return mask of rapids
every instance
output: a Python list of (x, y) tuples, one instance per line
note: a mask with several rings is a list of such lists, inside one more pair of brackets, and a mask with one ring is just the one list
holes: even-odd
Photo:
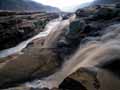
[(49, 22), (45, 27), (42, 33), (41, 31), (40, 33), (36, 35), (31, 38), (29, 38), (29, 39), (22, 42), (16, 46), (11, 48), (0, 51), (0, 58), (3, 58), (14, 54), (18, 53), (26, 47), (32, 40), (43, 37), (46, 37), (50, 34), (56, 31), (61, 30), (65, 27), (68, 26), (71, 21), (74, 20), (75, 16), (76, 15), (74, 15), (69, 18), (71, 19), (66, 20), (62, 20), (62, 17), (60, 17)]
[(60, 18), (53, 20), (48, 23), (43, 31), (44, 32), (41, 32), (35, 36), (34, 35), (31, 39), (30, 37), (29, 39), (22, 42), (16, 46), (11, 48), (0, 51), (0, 58), (6, 57), (11, 55), (14, 54), (18, 53), (22, 50), (33, 40), (38, 38), (45, 37), (52, 31), (56, 30), (59, 25), (64, 22), (65, 24), (67, 21), (65, 22), (66, 21), (61, 21), (62, 18), (60, 16)]
[[(88, 42), (84, 45), (80, 45), (80, 46), (76, 52), (71, 56), (70, 60), (66, 60), (63, 65), (62, 68), (52, 75), (48, 77), (41, 80), (36, 80), (32, 82), (30, 82), (26, 84), (27, 86), (36, 88), (37, 87), (41, 88), (44, 87), (48, 87), (50, 88), (57, 87), (61, 84), (64, 79), (73, 73), (80, 68), (88, 68), (94, 71), (98, 70), (99, 66), (100, 66), (105, 63), (109, 63), (109, 61), (116, 60), (116, 59), (120, 59), (120, 24), (114, 24), (116, 25), (111, 25), (111, 26), (105, 29), (102, 36), (98, 37), (100, 39), (95, 39), (92, 41)], [(113, 75), (112, 78), (115, 78)], [(111, 89), (109, 90), (114, 90), (112, 89)]]
[[(104, 30), (102, 31), (104, 31), (102, 35), (103, 36), (97, 37), (91, 37), (94, 38), (92, 41), (89, 41), (83, 45), (80, 45), (76, 52), (73, 54), (69, 60), (65, 60), (65, 61), (60, 70), (57, 71), (57, 72), (50, 76), (42, 79), (40, 80), (33, 80), (35, 81), (25, 83), (25, 84), (27, 87), (40, 88), (46, 87), (50, 88), (57, 87), (61, 84), (64, 79), (73, 73), (80, 68), (87, 68), (91, 69), (95, 71), (97, 71), (99, 66), (103, 64), (116, 59), (120, 59), (120, 24), (114, 24), (116, 25), (112, 25)], [(1, 51), (0, 52), (0, 56), (1, 58), (4, 57), (20, 52), (23, 49), (33, 40), (37, 38), (43, 37), (47, 37), (44, 44), (44, 47), (51, 47), (52, 44), (55, 40), (56, 42), (56, 37), (62, 32), (63, 28), (67, 27), (70, 23), (73, 19), (74, 21), (75, 16), (74, 16), (67, 20), (65, 20), (57, 19), (52, 21), (47, 24), (43, 32), (41, 32), (37, 35), (25, 41), (24, 41), (15, 47)], [(113, 78), (115, 77), (113, 76), (112, 76)], [(107, 74), (108, 76), (108, 73)]]

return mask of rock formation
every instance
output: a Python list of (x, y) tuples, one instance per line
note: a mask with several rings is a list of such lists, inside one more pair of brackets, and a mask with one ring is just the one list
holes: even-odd
[(44, 30), (45, 25), (51, 20), (59, 17), (57, 13), (48, 13), (32, 12), (21, 12), (5, 11), (0, 11), (0, 38), (1, 36), (0, 41), (0, 43), (2, 43), (0, 46), (0, 50), (6, 49), (12, 47), (16, 46), (18, 44), (23, 41), (28, 39), (28, 38), (32, 37), (40, 32)]
[[(73, 20), (69, 21), (69, 23), (65, 24), (64, 28), (63, 22), (56, 27), (55, 31), (53, 31), (46, 37), (42, 39), (33, 40), (33, 42), (38, 44), (32, 44), (22, 51), (24, 53), (21, 55), (15, 55), (4, 58), (1, 58), (0, 69), (0, 88), (6, 88), (6, 90), (17, 90), (15, 89), (22, 90), (49, 90), (50, 87), (40, 88), (41, 84), (40, 80), (35, 80), (37, 79), (41, 79), (42, 81), (41, 77), (46, 77), (42, 80), (47, 82), (48, 86), (51, 85), (53, 89), (51, 90), (67, 90), (104, 90), (119, 90), (120, 88), (120, 73), (119, 69), (120, 65), (120, 55), (119, 57), (120, 51), (120, 23), (120, 9), (119, 4), (115, 4), (113, 5), (98, 5), (87, 8), (80, 9), (75, 12), (76, 16), (77, 17)], [(29, 82), (27, 81), (31, 81), (33, 85), (33, 87), (22, 83), (25, 82)], [(6, 60), (4, 61), (2, 63), (2, 60)], [(36, 89), (34, 86), (37, 86)], [(41, 43), (38, 42), (42, 42), (41, 46)]]

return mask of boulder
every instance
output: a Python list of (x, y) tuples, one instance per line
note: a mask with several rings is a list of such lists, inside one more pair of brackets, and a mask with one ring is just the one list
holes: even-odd
[(53, 73), (59, 68), (60, 64), (60, 60), (56, 54), (52, 49), (40, 49), (36, 48), (36, 50), (34, 47), (34, 50), (30, 50), (24, 54), (17, 57), (18, 58), (8, 60), (0, 64), (0, 88), (5, 88), (10, 86), (15, 85), (22, 82), (32, 80), (37, 78), (41, 78), (49, 75)]
[(68, 89), (66, 90), (86, 90), (86, 88), (78, 81), (74, 79), (68, 77), (68, 78), (65, 79), (59, 86), (60, 89), (64, 90)]
[[(71, 75), (69, 77), (73, 79), (73, 80), (77, 80), (77, 81), (81, 82), (82, 85), (88, 90), (119, 90), (120, 88), (120, 84), (119, 86), (120, 80), (119, 78), (120, 76), (116, 76), (116, 75), (120, 75), (115, 73), (116, 71), (117, 73), (120, 72), (116, 69), (114, 68), (118, 67), (118, 62), (116, 63), (114, 63), (103, 66), (105, 65), (102, 66), (106, 67), (108, 68), (92, 67), (94, 68), (87, 67), (81, 68)], [(109, 71), (108, 69), (109, 67)], [(119, 64), (120, 66), (120, 63)]]
[(69, 29), (65, 36), (66, 40), (69, 44), (69, 45), (73, 45), (74, 46), (79, 43), (79, 42), (81, 38), (80, 33), (85, 29), (86, 23), (82, 20), (76, 20), (72, 22), (71, 21), (69, 28)]
[(82, 34), (81, 33), (84, 29), (86, 25), (84, 21), (77, 19), (79, 20), (76, 20), (70, 23), (69, 27), (65, 32), (61, 38), (60, 36), (60, 38), (57, 42), (56, 49), (57, 47), (57, 52), (60, 57), (64, 59), (66, 57), (73, 53), (79, 45), (80, 43), (81, 38), (85, 36), (80, 35)]
[(77, 17), (85, 17), (89, 16), (90, 13), (89, 13), (83, 9), (78, 9), (75, 13)]
[(57, 44), (57, 48), (59, 53), (60, 56), (61, 54), (61, 57), (66, 57), (64, 56), (72, 54), (76, 49), (77, 49), (80, 44), (84, 44), (82, 43), (88, 41), (87, 38), (90, 37), (89, 41), (90, 40), (93, 40), (93, 36), (94, 38), (100, 35), (100, 34), (99, 30), (100, 32), (101, 28), (99, 25), (99, 24), (90, 23), (86, 24), (86, 21), (81, 19), (77, 19), (75, 20), (74, 21), (70, 23), (69, 29), (66, 31), (64, 36), (58, 40)]

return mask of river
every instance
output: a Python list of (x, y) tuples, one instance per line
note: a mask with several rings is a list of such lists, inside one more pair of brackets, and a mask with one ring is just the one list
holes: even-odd
[[(29, 87), (40, 88), (47, 87), (49, 88), (58, 87), (63, 80), (67, 77), (73, 73), (77, 70), (81, 68), (86, 68), (90, 70), (91, 71), (97, 72), (99, 70), (100, 72), (100, 70), (98, 67), (102, 65), (106, 63), (108, 63), (112, 61), (116, 60), (116, 58), (120, 58), (120, 24), (116, 24), (111, 26), (107, 28), (106, 28), (102, 36), (100, 36), (98, 41), (96, 40), (88, 42), (87, 44), (82, 47), (79, 47), (78, 49), (72, 57), (68, 60), (65, 61), (62, 67), (62, 68), (52, 75), (46, 78), (40, 79), (42, 80), (36, 80), (25, 84)], [(103, 86), (107, 88), (105, 90), (115, 90), (112, 88), (115, 87), (116, 87), (120, 88), (118, 83), (120, 82), (120, 79), (117, 79), (116, 81), (116, 77), (112, 74), (106, 73), (109, 71), (102, 72), (105, 74), (105, 77), (102, 76), (102, 73), (100, 79), (104, 79), (101, 82), (105, 84), (104, 81), (109, 81), (115, 82), (114, 85), (113, 84), (111, 85), (111, 83), (112, 82), (107, 82), (108, 85), (110, 85), (112, 86), (112, 87), (107, 87), (104, 85)], [(100, 89), (101, 90), (103, 90), (104, 89)], [(95, 66), (99, 66), (97, 67)], [(102, 88), (102, 85), (101, 87)]]
[(56, 19), (50, 21), (45, 27), (42, 33), (41, 31), (40, 33), (36, 35), (31, 38), (29, 38), (29, 39), (24, 41), (20, 43), (14, 47), (0, 51), (0, 58), (3, 58), (14, 54), (18, 53), (26, 47), (32, 40), (43, 37), (47, 37), (48, 36), (50, 32), (54, 32), (55, 31), (60, 30), (60, 27), (62, 29), (63, 28), (71, 22), (69, 21), (72, 21), (75, 17), (75, 15), (74, 15), (69, 18), (71, 19), (63, 20), (62, 21), (62, 17), (60, 17)]
[(53, 20), (48, 23), (42, 33), (41, 31), (40, 33), (36, 35), (31, 38), (29, 38), (29, 39), (24, 41), (20, 43), (14, 47), (0, 51), (0, 58), (6, 57), (11, 55), (14, 54), (18, 53), (19, 52), (25, 48), (31, 41), (38, 38), (45, 37), (56, 27), (61, 23), (61, 16), (60, 18)]
[[(57, 72), (50, 76), (42, 79), (40, 80), (33, 80), (35, 81), (25, 83), (25, 84), (27, 87), (40, 88), (47, 87), (49, 88), (58, 87), (63, 80), (70, 75), (80, 68), (87, 68), (95, 72), (100, 69), (96, 68), (96, 65), (101, 65), (108, 62), (117, 59), (115, 58), (120, 58), (120, 24), (115, 24), (105, 29), (103, 35), (99, 37), (99, 40), (94, 39), (94, 40), (87, 43), (83, 46), (81, 48), (81, 45), (78, 49), (72, 56), (69, 60), (66, 60), (62, 66), (60, 70), (57, 71)], [(65, 20), (57, 19), (49, 22), (46, 26), (43, 32), (41, 32), (37, 35), (27, 40), (22, 42), (18, 45), (15, 47), (1, 51), (0, 52), (0, 56), (1, 58), (4, 57), (20, 52), (23, 49), (33, 40), (37, 38), (44, 37), (46, 37), (52, 32), (58, 31), (63, 28), (67, 26), (72, 21), (70, 20), (74, 20), (74, 15), (73, 17), (67, 20)], [(109, 78), (103, 78), (108, 80), (111, 78), (113, 79), (113, 83), (115, 79), (116, 80), (114, 75), (107, 74), (107, 77)], [(46, 47), (50, 47), (49, 46), (46, 42)], [(104, 90), (108, 90), (108, 86), (107, 88), (107, 89)], [(109, 90), (113, 90), (114, 89), (109, 89)], [(120, 82), (119, 78), (118, 81)], [(53, 35), (52, 33), (51, 35)], [(109, 83), (111, 83), (110, 81)]]

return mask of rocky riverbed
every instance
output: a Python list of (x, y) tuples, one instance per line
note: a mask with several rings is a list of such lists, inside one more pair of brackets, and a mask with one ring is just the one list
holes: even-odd
[(120, 42), (119, 44), (120, 38), (120, 9), (119, 4), (110, 4), (108, 5), (98, 5), (80, 9), (75, 12), (76, 17), (61, 21), (60, 20), (58, 24), (54, 25), (50, 33), (46, 37), (42, 38), (38, 38), (32, 41), (26, 48), (21, 51), (21, 54), (16, 54), (0, 59), (0, 86), (1, 90), (50, 90), (48, 89), (55, 90), (120, 90), (120, 74), (119, 70), (120, 66), (120, 55), (119, 57), (120, 51)]
[(32, 12), (21, 12), (5, 11), (0, 11), (0, 38), (1, 36), (0, 41), (0, 43), (2, 43), (0, 46), (0, 50), (6, 49), (12, 47), (16, 46), (18, 44), (23, 41), (28, 39), (41, 32), (49, 21), (53, 19), (57, 18), (60, 16), (56, 13), (52, 13)]

